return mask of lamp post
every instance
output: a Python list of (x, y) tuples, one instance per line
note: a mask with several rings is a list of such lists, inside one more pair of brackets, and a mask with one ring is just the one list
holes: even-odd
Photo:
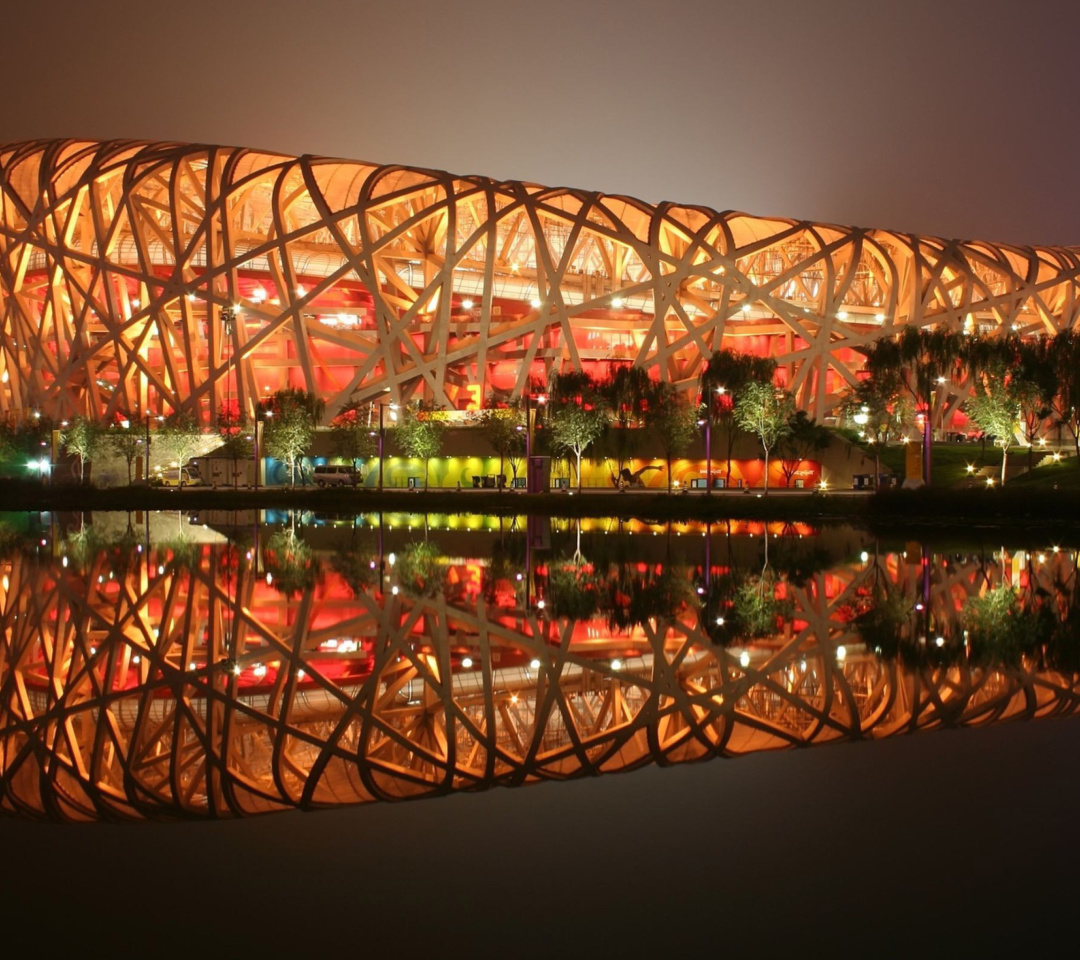
[(143, 481), (149, 484), (149, 476), (150, 468), (149, 463), (151, 435), (150, 434), (150, 425), (151, 413), (146, 413), (144, 418), (145, 422), (144, 462), (143, 467)]
[(384, 488), (384, 450), (385, 430), (384, 419), (385, 403), (379, 403), (379, 410), (378, 454), (379, 462), (378, 492), (381, 494)]
[(533, 492), (532, 488), (531, 451), (531, 438), (532, 434), (531, 423), (531, 395), (527, 387), (524, 394), (525, 404), (525, 414), (526, 476), (526, 492), (529, 493)]
[(273, 417), (273, 411), (269, 410), (261, 411), (263, 415), (259, 416), (260, 412), (257, 406), (256, 411), (256, 416), (255, 429), (253, 435), (254, 480), (254, 489), (257, 493), (259, 486), (260, 440), (261, 429), (266, 419)]
[[(526, 493), (540, 492), (534, 489), (533, 476), (531, 461), (532, 457), (533, 411), (531, 404), (531, 395), (526, 388), (524, 395), (525, 407), (526, 473)], [(537, 395), (537, 411), (546, 404), (547, 398), (543, 393)]]
[(144, 480), (149, 484), (150, 462), (150, 451), (151, 437), (150, 424), (152, 419), (156, 419), (159, 423), (164, 421), (165, 417), (161, 415), (155, 416), (148, 412), (144, 415), (145, 429), (145, 453)]
[(705, 438), (706, 444), (706, 460), (707, 464), (706, 473), (707, 489), (707, 496), (711, 496), (712, 486), (711, 465), (712, 467), (711, 446), (712, 406), (713, 401), (710, 395), (707, 401), (706, 424)]
[[(240, 410), (239, 395), (237, 399), (237, 421), (235, 425), (231, 421), (230, 387), (229, 377), (232, 372), (235, 352), (232, 348), (232, 341), (235, 331), (235, 322), (238, 317), (238, 310), (230, 307), (220, 309), (219, 316), (222, 327), (225, 341), (229, 344), (229, 355), (227, 368), (226, 391), (225, 398), (228, 436), (231, 442), (233, 438), (232, 431), (235, 426), (239, 433)], [(235, 490), (237, 485), (236, 454), (234, 445), (233, 450), (233, 485)]]
[[(379, 469), (378, 492), (382, 492), (384, 488), (384, 472), (385, 416), (386, 402), (379, 402), (379, 422), (378, 445)], [(389, 404), (391, 411), (391, 422), (397, 422), (397, 404), (392, 402)], [(389, 393), (391, 388), (387, 387), (384, 392)]]

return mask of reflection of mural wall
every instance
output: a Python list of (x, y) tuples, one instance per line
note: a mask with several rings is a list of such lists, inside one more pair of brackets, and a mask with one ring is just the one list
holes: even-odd
[[(880, 660), (860, 647), (851, 612), (882, 582), (921, 598), (920, 557), (895, 555), (828, 568), (784, 588), (793, 612), (773, 636), (727, 650), (708, 643), (691, 606), (676, 620), (614, 633), (600, 621), (557, 621), (530, 606), (509, 565), (487, 589), (488, 562), (439, 560), (442, 592), (422, 597), (398, 577), (403, 551), (383, 582), (354, 594), (343, 577), (367, 576), (366, 556), (337, 564), (292, 598), (276, 591), (241, 548), (204, 547), (180, 551), (172, 547), (121, 557), (111, 550), (69, 565), (16, 555), (0, 563), (0, 808), (9, 813), (65, 819), (240, 816), (274, 810), (436, 795), (458, 790), (627, 770), (649, 763), (673, 763), (777, 748), (1077, 711), (1078, 679), (1027, 662), (1010, 669), (966, 664), (911, 669)], [(929, 601), (944, 620), (1002, 576), (994, 564), (952, 562), (936, 571)], [(1025, 574), (1048, 586), (1068, 568), (1052, 558)]]
[[(454, 408), (475, 407), (491, 391), (520, 395), (528, 380), (562, 367), (605, 373), (613, 361), (634, 362), (661, 378), (693, 391), (705, 357), (721, 346), (778, 359), (778, 378), (818, 420), (856, 379), (861, 347), (906, 325), (1039, 335), (1074, 326), (1077, 317), (1080, 264), (1076, 248), (1015, 247), (771, 218), (420, 169), (173, 143), (39, 141), (0, 147), (0, 291), (3, 295), (0, 413), (38, 408), (56, 419), (82, 412), (146, 414), (185, 408), (209, 418), (233, 398), (250, 414), (259, 396), (290, 386), (325, 396), (330, 416), (348, 399), (425, 397)], [(241, 312), (234, 332), (226, 332), (219, 315), (229, 305)], [(952, 407), (960, 394), (947, 384)]]

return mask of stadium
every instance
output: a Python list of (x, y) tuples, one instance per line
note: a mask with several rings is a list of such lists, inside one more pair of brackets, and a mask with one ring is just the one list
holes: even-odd
[[(863, 347), (908, 325), (945, 327), (970, 333), (1001, 330), (1036, 336), (1072, 327), (1077, 319), (1080, 248), (1008, 246), (773, 218), (438, 171), (205, 145), (51, 140), (0, 146), (0, 285), (4, 307), (0, 343), (0, 414), (17, 421), (37, 413), (57, 421), (79, 414), (106, 419), (190, 412), (209, 424), (228, 408), (252, 414), (260, 397), (291, 386), (325, 398), (327, 420), (346, 402), (423, 399), (457, 410), (475, 410), (570, 368), (606, 374), (616, 362), (636, 365), (695, 394), (703, 362), (720, 346), (776, 358), (778, 380), (808, 413), (822, 420), (859, 376)], [(948, 385), (953, 410), (963, 398), (963, 385)]]

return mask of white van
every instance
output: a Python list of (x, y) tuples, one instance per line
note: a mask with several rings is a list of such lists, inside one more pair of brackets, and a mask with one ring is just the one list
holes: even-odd
[(360, 475), (354, 467), (347, 465), (317, 465), (314, 469), (313, 477), (315, 484), (320, 487), (333, 486), (356, 486), (360, 481)]

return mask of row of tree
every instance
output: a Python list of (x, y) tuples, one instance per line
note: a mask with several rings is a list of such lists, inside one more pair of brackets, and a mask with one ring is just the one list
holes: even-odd
[[(576, 461), (579, 490), (581, 479), (581, 458), (594, 442), (602, 440), (619, 464), (616, 479), (636, 479), (623, 464), (634, 455), (643, 436), (639, 428), (651, 428), (664, 448), (670, 492), (672, 458), (686, 451), (705, 428), (710, 441), (714, 427), (726, 444), (726, 476), (730, 479), (733, 448), (740, 433), (756, 437), (764, 453), (765, 493), (768, 489), (770, 457), (777, 451), (782, 455), (786, 480), (789, 485), (800, 462), (829, 445), (830, 433), (796, 408), (792, 394), (775, 384), (776, 361), (726, 349), (715, 352), (704, 367), (699, 382), (699, 400), (696, 404), (672, 384), (653, 381), (641, 367), (620, 367), (603, 381), (584, 373), (572, 372), (553, 375), (549, 387), (548, 438), (552, 452), (570, 454)], [(712, 454), (709, 450), (708, 483), (711, 487)]]
[(967, 390), (964, 410), (984, 436), (992, 437), (1002, 451), (1002, 477), (1004, 481), (1008, 450), (1019, 435), (1030, 451), (1049, 425), (1067, 429), (1080, 456), (1080, 335), (1071, 330), (1040, 338), (966, 336), (944, 330), (907, 327), (897, 336), (879, 340), (867, 348), (866, 376), (848, 396), (843, 408), (850, 419), (862, 424), (867, 435), (879, 443), (902, 436), (921, 418), (924, 452), (924, 481), (931, 481), (931, 454), (934, 425), (942, 418), (951, 395)]
[[(652, 466), (631, 473), (627, 464), (640, 451), (647, 433), (659, 441), (665, 454), (670, 492), (672, 460), (699, 438), (702, 426), (716, 427), (726, 438), (729, 476), (733, 444), (740, 430), (757, 436), (765, 452), (767, 473), (769, 455), (779, 444), (791, 465), (828, 443), (827, 433), (795, 409), (790, 395), (772, 385), (776, 362), (723, 350), (713, 355), (701, 378), (702, 403), (695, 403), (672, 384), (653, 381), (642, 368), (622, 365), (602, 380), (578, 371), (552, 375), (536, 426), (537, 449), (573, 461), (580, 490), (582, 457), (596, 444), (617, 463), (611, 478), (615, 484), (632, 482)], [(203, 427), (192, 415), (180, 412), (142, 422), (118, 416), (110, 425), (79, 416), (62, 426), (61, 441), (65, 451), (79, 459), (81, 481), (88, 465), (106, 454), (124, 459), (131, 483), (137, 458), (145, 457), (148, 437), (159, 459), (175, 464), (180, 485), (184, 480), (184, 467), (206, 441)], [(286, 464), (293, 485), (299, 464), (309, 450), (325, 404), (310, 392), (283, 389), (262, 400), (256, 416), (262, 423), (262, 452)], [(447, 422), (437, 405), (417, 402), (392, 409), (390, 426), (397, 447), (408, 457), (425, 460), (424, 487), (428, 488), (428, 462), (442, 450)], [(508, 463), (516, 480), (527, 449), (526, 405), (519, 399), (498, 403), (490, 396), (479, 426), (500, 459), (500, 476)], [(373, 403), (358, 401), (345, 406), (330, 423), (334, 453), (357, 464), (379, 455), (379, 428)], [(216, 424), (223, 452), (235, 461), (253, 456), (253, 428), (235, 406), (222, 406)], [(31, 427), (0, 430), (0, 455), (47, 443), (52, 425), (38, 419)]]

